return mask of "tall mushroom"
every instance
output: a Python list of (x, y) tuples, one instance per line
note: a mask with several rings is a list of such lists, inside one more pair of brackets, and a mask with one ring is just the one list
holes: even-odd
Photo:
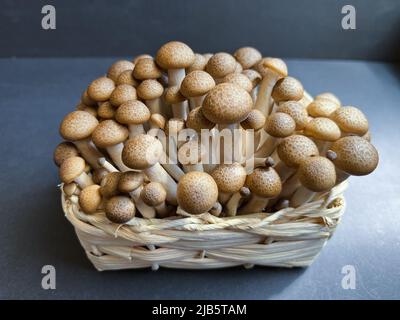
[(231, 73), (235, 72), (236, 66), (236, 61), (234, 57), (228, 53), (222, 52), (213, 55), (208, 61), (205, 69), (214, 79), (216, 83), (220, 83), (223, 78), (227, 75)]
[(64, 160), (61, 165), (59, 171), (59, 175), (61, 180), (65, 183), (69, 183), (74, 182), (78, 184), (81, 189), (83, 189), (90, 185), (94, 184), (90, 176), (85, 172), (85, 168), (86, 164), (84, 159), (80, 157), (71, 157)]
[(182, 82), (180, 87), (180, 91), (182, 95), (191, 100), (190, 101), (191, 109), (201, 106), (203, 100), (205, 96), (215, 85), (215, 81), (211, 75), (204, 71), (193, 71), (185, 76)]
[(162, 85), (156, 80), (152, 79), (147, 79), (142, 82), (137, 88), (137, 93), (140, 98), (145, 101), (146, 104), (151, 112), (152, 113), (162, 113), (161, 102), (160, 97), (164, 94), (164, 89)]
[(151, 114), (149, 110), (145, 104), (138, 100), (131, 100), (124, 103), (118, 108), (116, 112), (115, 117), (118, 122), (129, 126), (129, 137), (131, 138), (136, 135), (146, 133), (143, 126), (150, 118)]

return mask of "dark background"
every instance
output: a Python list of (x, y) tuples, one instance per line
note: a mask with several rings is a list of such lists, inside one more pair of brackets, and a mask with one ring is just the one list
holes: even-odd
[[(398, 61), (400, 54), (400, 2), (396, 0), (304, 0), (300, 1), (286, 0), (153, 0), (119, 1), (93, 0), (47, 0), (43, 1), (21, 0), (2, 0), (1, 4), (0, 17), (0, 57), (97, 56), (133, 56), (143, 52), (154, 53), (162, 43), (175, 39), (187, 42), (195, 51), (206, 52), (231, 51), (241, 46), (250, 45), (258, 48), (266, 55), (283, 57), (312, 58), (358, 59)], [(42, 31), (41, 26), (41, 7), (46, 4), (51, 4), (56, 7), (57, 29), (53, 31)], [(351, 4), (356, 8), (357, 30), (343, 30), (341, 26), (342, 17), (341, 8), (347, 4)]]

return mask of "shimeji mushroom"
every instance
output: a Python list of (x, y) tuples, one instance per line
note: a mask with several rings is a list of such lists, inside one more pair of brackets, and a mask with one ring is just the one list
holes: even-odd
[(128, 171), (121, 174), (119, 179), (118, 186), (118, 190), (123, 193), (129, 193), (133, 200), (135, 204), (136, 208), (141, 214), (145, 218), (154, 218), (156, 215), (156, 210), (144, 202), (141, 197), (141, 192), (143, 189), (144, 178), (144, 174), (141, 172)]
[(65, 139), (73, 142), (87, 162), (94, 168), (99, 168), (97, 161), (98, 158), (103, 156), (96, 148), (93, 144), (91, 140), (91, 136), (93, 132), (99, 123), (95, 117), (88, 113), (84, 111), (73, 111), (66, 116), (61, 123), (59, 131), (61, 136)]
[(99, 165), (106, 170), (108, 171), (106, 172), (118, 172), (120, 171), (116, 168), (109, 162), (103, 157), (101, 158), (99, 158), (98, 161)]
[(150, 180), (152, 181), (161, 183), (165, 188), (167, 192), (167, 199), (169, 203), (176, 204), (176, 194), (177, 186), (174, 180), (165, 170), (160, 164), (159, 161), (164, 152), (161, 142), (154, 137), (146, 134), (140, 134), (128, 140), (125, 144), (122, 154), (122, 160), (127, 167), (137, 170), (143, 170)]
[(180, 146), (178, 152), (178, 160), (182, 165), (183, 169), (185, 173), (192, 171), (204, 171), (202, 160), (206, 151), (203, 145), (197, 140), (190, 140)]
[(81, 98), (81, 103), (87, 106), (92, 106), (92, 107), (96, 106), (96, 101), (90, 98), (88, 94), (88, 90), (87, 89), (82, 93)]
[(110, 99), (111, 95), (115, 88), (115, 84), (114, 81), (106, 77), (101, 77), (99, 78), (94, 80), (89, 86), (87, 90), (88, 96), (92, 99), (97, 102), (101, 102), (106, 101)]
[(300, 102), (296, 101), (288, 101), (284, 102), (281, 102), (278, 107), (277, 106), (276, 112), (282, 112), (287, 114), (292, 117), (296, 124), (296, 131), (300, 131), (303, 130), (306, 125), (309, 121), (308, 114), (306, 109)]
[(368, 175), (376, 169), (379, 161), (379, 156), (375, 147), (364, 138), (356, 136), (346, 136), (334, 142), (326, 154), (327, 158), (331, 160), (335, 164), (337, 173), (337, 184), (347, 179), (350, 175), (359, 176)]
[(165, 189), (160, 183), (156, 182), (150, 182), (144, 186), (141, 192), (140, 196), (144, 203), (151, 207), (155, 208), (157, 215), (161, 218), (168, 216), (170, 210), (165, 202), (167, 194)]
[(131, 100), (124, 103), (118, 108), (116, 112), (115, 117), (118, 122), (122, 124), (128, 125), (129, 131), (129, 137), (131, 138), (136, 135), (146, 133), (143, 126), (150, 118), (151, 114), (149, 110), (145, 104), (138, 100)]
[(247, 174), (249, 174), (255, 169), (253, 168), (262, 167), (272, 167), (275, 165), (275, 161), (272, 157), (256, 158), (252, 157), (252, 158), (247, 159), (245, 163), (244, 162), (244, 167)]
[(178, 139), (180, 131), (184, 129), (185, 125), (185, 123), (183, 119), (177, 118), (173, 118), (169, 119), (165, 126), (164, 130), (167, 135), (167, 146), (166, 144), (167, 153), (172, 163), (177, 163), (177, 158), (178, 160), (177, 154), (179, 147), (186, 141), (177, 141), (180, 139)]
[(103, 167), (95, 170), (94, 171), (92, 175), (92, 178), (95, 184), (100, 184), (102, 180), (109, 172), (108, 170)]
[(164, 130), (166, 122), (166, 120), (164, 116), (156, 113), (151, 115), (149, 121), (150, 126), (150, 130), (155, 129), (159, 129)]
[(53, 154), (53, 158), (54, 162), (57, 166), (60, 166), (65, 159), (72, 157), (78, 156), (79, 152), (75, 145), (72, 142), (65, 142), (65, 141), (59, 144), (58, 144)]
[(138, 82), (133, 76), (133, 70), (125, 70), (127, 71), (123, 71), (119, 76), (116, 82), (116, 85), (121, 85), (123, 84), (130, 85), (136, 88), (139, 84), (139, 80)]
[(331, 143), (337, 140), (341, 137), (341, 133), (340, 129), (336, 123), (332, 119), (321, 117), (317, 117), (319, 118), (314, 118), (308, 122), (304, 129), (304, 134), (307, 136), (312, 137), (317, 146), (319, 150), (320, 154), (325, 154)]
[(170, 86), (165, 92), (164, 99), (166, 103), (171, 105), (172, 109), (173, 117), (175, 118), (179, 118), (185, 120), (186, 120), (189, 112), (189, 107), (187, 99), (181, 94), (179, 86)]
[(207, 119), (204, 115), (202, 111), (202, 107), (197, 107), (190, 111), (186, 123), (186, 127), (194, 130), (200, 134), (202, 129), (210, 130), (215, 127), (215, 123), (212, 122)]
[(254, 103), (256, 103), (258, 91), (258, 86), (261, 80), (262, 80), (262, 75), (261, 77), (260, 73), (255, 70), (251, 69), (245, 69), (247, 70), (243, 70), (242, 73), (243, 74), (249, 78), (249, 79), (252, 83), (252, 88), (251, 95)]
[(295, 78), (288, 76), (277, 81), (272, 91), (272, 97), (276, 105), (280, 105), (278, 104), (285, 101), (298, 101), (302, 99), (304, 94), (304, 90), (302, 85), (300, 81)]
[(177, 191), (177, 199), (179, 207), (190, 214), (199, 214), (207, 212), (212, 208), (217, 201), (218, 197), (218, 188), (216, 183), (210, 175), (204, 172), (198, 172), (194, 171), (186, 174), (179, 180)]
[(251, 193), (250, 189), (246, 187), (242, 187), (238, 192), (234, 193), (231, 197), (227, 202), (225, 206), (224, 211), (225, 212), (227, 216), (235, 216), (237, 213), (238, 209), (244, 200), (248, 198), (251, 194)]
[(118, 171), (114, 171), (116, 172), (109, 172), (102, 180), (100, 184), (100, 188), (99, 190), (101, 195), (106, 198), (109, 198), (119, 194), (118, 186), (122, 173)]
[(162, 113), (161, 106), (161, 101), (160, 97), (164, 94), (164, 90), (163, 86), (156, 80), (152, 79), (147, 79), (142, 82), (137, 88), (137, 93), (140, 98), (145, 101), (146, 104), (151, 112), (152, 113)]
[(287, 67), (284, 61), (278, 58), (265, 57), (256, 65), (256, 69), (260, 74), (263, 77), (259, 86), (255, 107), (256, 108), (261, 111), (268, 116), (272, 112), (272, 108), (271, 95), (274, 87), (278, 80), (283, 77), (287, 77), (288, 73)]
[(250, 199), (239, 211), (240, 214), (244, 214), (262, 212), (267, 205), (270, 199), (277, 197), (281, 193), (282, 189), (282, 185), (281, 180), (277, 172), (271, 167), (261, 167), (255, 169), (251, 174), (247, 176), (246, 181), (246, 185), (249, 189), (251, 191), (251, 195)]
[(104, 119), (113, 119), (115, 115), (115, 109), (111, 104), (109, 101), (107, 101), (99, 103), (99, 106), (97, 110), (97, 114), (99, 118)]
[(240, 64), (241, 65), (243, 69), (249, 69), (256, 65), (262, 58), (262, 56), (260, 52), (256, 49), (252, 47), (242, 47), (235, 51), (233, 55)]
[[(241, 122), (242, 128), (246, 130), (245, 142), (244, 145), (245, 151), (246, 159), (249, 154), (252, 156), (255, 150), (257, 150), (264, 131), (263, 128), (266, 122), (266, 118), (264, 114), (260, 110), (256, 109), (252, 109), (245, 120)], [(246, 131), (251, 129), (252, 131)]]
[(290, 206), (296, 208), (311, 200), (317, 192), (322, 192), (330, 190), (335, 185), (336, 179), (335, 165), (327, 158), (319, 156), (309, 157), (300, 164), (298, 171), (298, 177), (301, 185), (294, 193), (290, 200)]
[(136, 209), (134, 204), (130, 198), (125, 196), (115, 196), (109, 199), (108, 199), (106, 203), (105, 208), (106, 217), (112, 222), (120, 224), (124, 224), (134, 218)]
[(117, 82), (118, 77), (122, 74), (121, 73), (127, 70), (132, 70), (135, 68), (135, 64), (130, 61), (126, 60), (120, 60), (111, 65), (112, 66), (108, 69), (107, 76), (107, 77), (111, 79), (115, 82)]
[(146, 58), (154, 59), (153, 58), (151, 55), (147, 54), (141, 54), (135, 57), (134, 58), (132, 62), (136, 65), (137, 64), (139, 60)]
[(156, 64), (153, 58), (143, 58), (139, 60), (138, 60), (133, 71), (133, 77), (139, 80), (153, 79), (157, 79), (161, 77), (162, 73), (161, 71)]
[(97, 109), (95, 106), (89, 106), (85, 105), (82, 103), (81, 103), (76, 106), (76, 110), (84, 111), (89, 113), (95, 117), (97, 117), (98, 116)]
[(158, 51), (156, 57), (156, 61), (159, 66), (164, 69), (168, 71), (168, 86), (177, 86), (179, 87), (181, 83), (185, 76), (185, 69), (191, 66), (195, 60), (195, 56), (191, 48), (187, 45), (181, 42), (176, 41), (172, 41), (163, 45)]
[(92, 178), (84, 171), (86, 164), (84, 159), (80, 157), (71, 157), (64, 160), (61, 165), (59, 171), (60, 178), (64, 183), (68, 183), (75, 182), (78, 184), (81, 189), (83, 189), (88, 186), (94, 184)]
[(207, 93), (215, 86), (215, 81), (211, 75), (204, 71), (193, 71), (185, 76), (182, 82), (180, 87), (180, 91), (182, 95), (189, 99), (190, 103), (191, 109), (201, 106), (204, 98)]
[(137, 98), (137, 94), (136, 90), (133, 86), (125, 84), (121, 84), (116, 87), (112, 93), (110, 97), (110, 102), (114, 107), (118, 107), (125, 102), (129, 101), (130, 100), (136, 100)]
[(79, 195), (81, 191), (80, 190), (79, 186), (74, 182), (70, 182), (72, 183), (64, 183), (63, 188), (63, 192), (69, 197), (73, 196), (74, 195)]
[(325, 92), (320, 94), (316, 96), (315, 95), (315, 100), (326, 99), (331, 101), (335, 103), (340, 107), (341, 106), (341, 102), (339, 98), (335, 95), (333, 93), (327, 92)]
[(82, 190), (79, 196), (79, 204), (82, 210), (83, 211), (87, 214), (91, 214), (97, 211), (102, 202), (102, 198), (100, 192), (99, 193), (100, 186), (95, 184), (86, 187)]
[(237, 62), (233, 56), (229, 54), (224, 52), (220, 52), (213, 55), (208, 61), (205, 69), (214, 79), (216, 83), (220, 83), (223, 78), (227, 75), (231, 73), (235, 72)]
[(204, 55), (198, 53), (194, 53), (195, 57), (194, 61), (190, 67), (186, 68), (186, 74), (188, 74), (193, 71), (198, 70), (204, 70), (208, 60)]
[(241, 73), (231, 73), (224, 77), (222, 80), (223, 83), (230, 83), (235, 84), (250, 93), (253, 89), (253, 85), (251, 81), (248, 77)]
[(215, 181), (218, 187), (219, 194), (218, 199), (221, 204), (225, 204), (230, 198), (233, 194), (239, 192), (244, 185), (246, 180), (246, 172), (242, 165), (238, 163), (234, 163), (232, 164), (221, 164), (216, 167), (211, 173), (211, 175)]
[(221, 204), (218, 202), (217, 201), (209, 211), (209, 213), (215, 216), (220, 216), (222, 212), (223, 208)]
[(336, 103), (328, 99), (324, 99), (323, 98), (319, 99), (316, 99), (310, 103), (307, 107), (307, 111), (310, 116), (315, 117), (330, 117), (332, 113), (338, 109), (339, 105)]
[(369, 127), (368, 121), (366, 117), (362, 111), (355, 107), (351, 106), (344, 106), (346, 107), (341, 107), (335, 110), (330, 116), (331, 119), (336, 122), (336, 123), (342, 131), (342, 136), (351, 135), (356, 135), (361, 136), (365, 135), (368, 131)]
[(92, 135), (93, 142), (100, 148), (105, 148), (116, 166), (122, 171), (126, 171), (129, 170), (123, 163), (121, 159), (121, 154), (123, 147), (123, 142), (128, 138), (129, 132), (127, 128), (113, 120), (105, 120), (99, 123), (99, 124), (93, 132)]

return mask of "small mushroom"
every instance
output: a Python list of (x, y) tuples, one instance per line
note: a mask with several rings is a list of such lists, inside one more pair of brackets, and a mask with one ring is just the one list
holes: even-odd
[(133, 70), (135, 67), (135, 63), (134, 65), (131, 61), (125, 60), (120, 60), (111, 65), (112, 66), (108, 69), (107, 76), (107, 77), (111, 79), (115, 82), (117, 82), (118, 78), (121, 74), (123, 72), (127, 70)]
[(97, 102), (101, 102), (106, 101), (110, 99), (111, 95), (115, 88), (115, 84), (113, 80), (106, 77), (101, 77), (99, 78), (94, 80), (89, 86), (87, 90), (88, 97)]
[(208, 61), (204, 55), (198, 53), (194, 53), (195, 57), (193, 64), (187, 68), (186, 69), (186, 74), (189, 74), (190, 72), (199, 70), (202, 71), (204, 70), (206, 65)]
[(341, 106), (341, 102), (339, 98), (335, 95), (333, 93), (327, 92), (325, 92), (320, 94), (315, 97), (315, 100), (326, 99), (331, 101), (335, 103), (340, 107)]
[(215, 85), (215, 81), (211, 75), (204, 71), (193, 71), (185, 76), (181, 84), (180, 89), (181, 94), (190, 100), (190, 104), (192, 110), (193, 109), (201, 105), (203, 101), (205, 96)]
[(150, 126), (150, 130), (155, 129), (159, 129), (164, 130), (166, 122), (166, 120), (164, 116), (156, 113), (151, 115), (149, 120)]
[(153, 58), (143, 58), (139, 60), (138, 60), (133, 71), (133, 75), (136, 79), (140, 80), (153, 79), (157, 79), (161, 77), (162, 73), (161, 71), (156, 64)]
[(304, 129), (304, 134), (310, 137), (312, 137), (317, 146), (319, 150), (320, 154), (325, 154), (331, 143), (337, 140), (341, 137), (341, 132), (339, 126), (335, 122), (328, 118), (319, 117), (315, 118), (308, 122)]
[(152, 113), (162, 113), (161, 106), (161, 101), (160, 97), (164, 94), (164, 90), (163, 86), (156, 80), (152, 79), (147, 79), (142, 82), (137, 88), (137, 93), (140, 98), (145, 101), (146, 104), (151, 112)]
[(197, 107), (193, 109), (192, 109), (189, 114), (186, 123), (187, 128), (193, 129), (194, 130), (199, 133), (200, 133), (202, 129), (210, 130), (215, 127), (215, 123), (214, 123), (210, 121), (204, 116), (202, 111), (202, 107)]
[(367, 118), (361, 110), (355, 107), (351, 106), (344, 106), (346, 107), (341, 107), (335, 110), (329, 117), (339, 126), (343, 133), (343, 135), (356, 135), (361, 136), (365, 135), (368, 131), (369, 127)]
[(136, 65), (137, 64), (139, 60), (146, 58), (150, 58), (153, 59), (153, 57), (151, 55), (147, 54), (141, 54), (137, 56), (133, 59), (132, 63), (133, 62)]
[(73, 143), (65, 141), (59, 144), (58, 144), (53, 154), (53, 158), (54, 162), (57, 166), (60, 166), (65, 159), (79, 155), (79, 151)]
[(112, 222), (120, 224), (123, 224), (131, 220), (135, 215), (136, 208), (134, 204), (129, 197), (123, 196), (115, 196), (107, 200), (105, 208), (106, 217)]
[(81, 192), (79, 196), (79, 204), (81, 208), (86, 214), (90, 214), (94, 213), (98, 209), (102, 202), (102, 198), (100, 192), (99, 193), (100, 187), (101, 186), (94, 184), (84, 188)]
[(91, 106), (92, 107), (96, 106), (96, 101), (90, 98), (87, 91), (88, 91), (87, 89), (82, 93), (81, 98), (81, 103), (87, 106)]
[(229, 74), (222, 79), (222, 82), (225, 83), (230, 83), (235, 84), (250, 93), (253, 89), (253, 85), (251, 81), (248, 77), (241, 73), (231, 73), (233, 74)]
[(119, 76), (116, 82), (116, 86), (121, 85), (123, 84), (132, 86), (136, 88), (139, 84), (139, 83), (133, 76), (133, 70), (124, 70)]
[(262, 56), (260, 52), (256, 49), (252, 47), (242, 47), (235, 51), (234, 56), (236, 59), (241, 65), (243, 69), (249, 69), (256, 65), (262, 58)]
[(286, 101), (298, 101), (303, 98), (304, 91), (303, 87), (300, 81), (292, 77), (288, 76), (277, 81), (272, 91), (272, 97), (276, 104)]
[(94, 171), (92, 177), (93, 180), (95, 184), (100, 184), (102, 180), (109, 172), (108, 170), (103, 167), (95, 170)]
[(307, 111), (310, 116), (315, 117), (326, 117), (326, 118), (330, 117), (332, 113), (336, 111), (339, 107), (339, 105), (332, 101), (327, 99), (316, 99), (310, 103), (307, 107)]
[(64, 183), (63, 188), (63, 192), (69, 197), (73, 196), (74, 195), (79, 195), (81, 191), (80, 190), (79, 186), (74, 182), (70, 182), (72, 183)]
[(99, 117), (103, 119), (113, 119), (115, 115), (115, 109), (111, 104), (109, 101), (107, 101), (99, 103), (99, 108), (98, 106), (97, 113), (98, 117)]
[(205, 70), (213, 77), (216, 83), (220, 83), (223, 78), (227, 75), (231, 73), (235, 72), (236, 66), (236, 61), (234, 57), (228, 53), (221, 52), (215, 54), (211, 57), (207, 63)]
[[(260, 141), (264, 132), (263, 127), (265, 126), (266, 118), (264, 114), (260, 110), (256, 109), (252, 109), (249, 113), (247, 118), (243, 121), (241, 123), (242, 128), (246, 130), (245, 143), (244, 147), (245, 149), (246, 159), (249, 157), (246, 155), (253, 155), (254, 151), (258, 149)], [(253, 131), (247, 131), (251, 129)]]
[(156, 182), (150, 182), (144, 186), (141, 192), (141, 198), (145, 204), (151, 207), (154, 207), (156, 211), (158, 216), (161, 218), (165, 217), (169, 214), (170, 210), (165, 202), (167, 194), (165, 189), (160, 183)]
[(129, 101), (130, 100), (136, 100), (137, 98), (137, 94), (136, 90), (133, 86), (125, 84), (121, 84), (116, 87), (112, 93), (110, 97), (110, 102), (114, 107), (118, 107), (125, 102)]
[(249, 79), (252, 83), (253, 89), (252, 87), (251, 95), (254, 103), (256, 103), (258, 91), (258, 86), (262, 79), (262, 77), (258, 71), (251, 69), (245, 69), (247, 70), (243, 70), (242, 73), (243, 74), (249, 78)]
[(227, 216), (236, 216), (238, 209), (243, 202), (244, 201), (248, 198), (249, 198), (251, 194), (250, 189), (246, 187), (242, 187), (239, 191), (239, 192), (234, 193), (231, 197), (227, 202), (225, 206), (224, 211), (225, 212)]
[(100, 188), (99, 190), (101, 195), (106, 198), (109, 198), (119, 194), (118, 186), (122, 173), (118, 171), (116, 172), (110, 172), (104, 177), (103, 178), (100, 184)]
[(164, 99), (166, 103), (171, 105), (172, 107), (172, 111), (174, 119), (175, 118), (179, 118), (185, 120), (187, 119), (187, 116), (189, 112), (189, 107), (187, 99), (181, 94), (179, 86), (170, 86), (165, 92), (165, 94)]
[(97, 117), (98, 113), (97, 114), (97, 110), (95, 106), (89, 106), (85, 105), (82, 103), (81, 103), (76, 106), (76, 110), (83, 111), (90, 113), (92, 116)]
[(81, 189), (83, 189), (88, 186), (94, 184), (90, 176), (84, 171), (86, 164), (84, 159), (80, 157), (71, 157), (64, 160), (61, 165), (59, 171), (60, 179), (65, 183), (69, 183), (74, 182), (78, 184)]
[(204, 172), (198, 172), (194, 171), (186, 174), (179, 180), (177, 191), (177, 199), (179, 207), (191, 214), (200, 214), (209, 211), (217, 201), (218, 197), (218, 188), (213, 178), (208, 174)]
[(151, 114), (149, 110), (145, 104), (138, 100), (132, 100), (124, 103), (117, 109), (115, 117), (118, 122), (129, 126), (129, 137), (131, 138), (136, 135), (146, 133), (143, 126), (150, 118)]
[(303, 130), (307, 123), (309, 122), (308, 115), (307, 111), (301, 103), (297, 101), (286, 101), (281, 103), (280, 103), (276, 110), (276, 112), (282, 112), (287, 114), (292, 117), (296, 124), (296, 131), (298, 131)]

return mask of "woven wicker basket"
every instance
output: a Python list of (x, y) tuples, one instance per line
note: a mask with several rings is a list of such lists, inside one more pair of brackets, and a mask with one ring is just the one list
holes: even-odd
[(128, 224), (118, 225), (110, 222), (102, 211), (88, 216), (80, 210), (77, 196), (68, 197), (62, 192), (62, 205), (67, 219), (71, 222), (88, 257), (97, 270), (133, 269), (151, 267), (154, 271), (160, 267), (188, 269), (206, 269), (232, 267), (242, 265), (249, 268), (255, 265), (282, 267), (302, 267), (310, 265), (335, 230), (345, 209), (343, 193), (349, 183), (345, 181), (328, 192), (317, 196), (313, 201), (295, 209), (289, 208), (273, 213), (257, 213), (232, 217), (219, 218), (208, 213), (190, 216), (177, 216), (165, 219), (152, 219), (134, 218)]

